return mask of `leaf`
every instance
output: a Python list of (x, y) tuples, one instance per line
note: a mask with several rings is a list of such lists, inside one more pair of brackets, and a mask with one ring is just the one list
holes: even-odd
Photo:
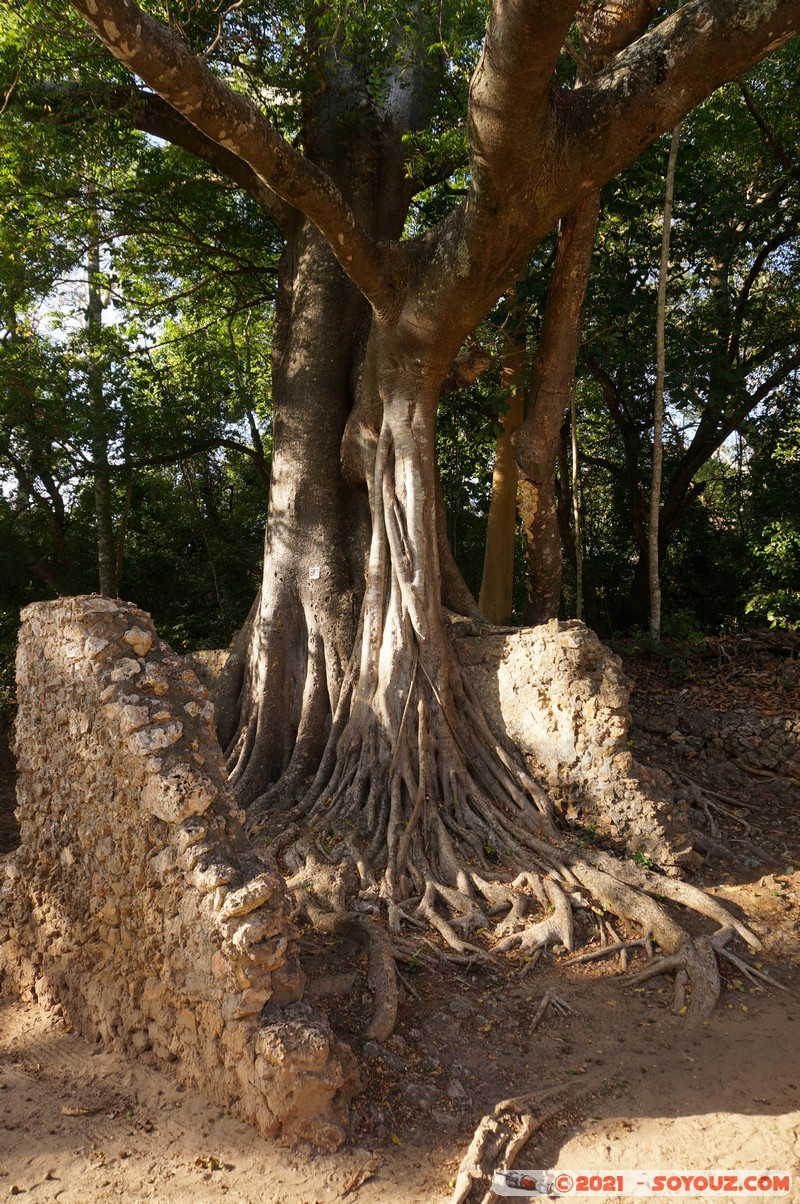
[(225, 1169), (225, 1165), (221, 1160), (214, 1156), (206, 1155), (208, 1156), (199, 1156), (195, 1161), (194, 1165), (210, 1171), (220, 1171)]
[(402, 1140), (395, 1134), (391, 1134), (390, 1139), (392, 1143), (397, 1146), (402, 1146), (403, 1144)]
[(374, 1176), (377, 1171), (382, 1165), (380, 1158), (373, 1156), (354, 1173), (343, 1189), (342, 1194), (343, 1198), (352, 1192), (357, 1191), (366, 1181)]

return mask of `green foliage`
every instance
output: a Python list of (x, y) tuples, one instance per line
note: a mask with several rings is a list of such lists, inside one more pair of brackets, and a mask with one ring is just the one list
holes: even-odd
[[(98, 100), (95, 110), (61, 95), (51, 103), (25, 74), (25, 64), (46, 64), (53, 84), (78, 76), (72, 35), (65, 29), (60, 47), (44, 49), (45, 7), (29, 4), (17, 18), (0, 17), (0, 60), (22, 73), (0, 125), (0, 626), (13, 633), (20, 605), (59, 592), (89, 592), (98, 588), (93, 484), (99, 433), (109, 462), (122, 594), (145, 607), (179, 647), (226, 642), (246, 614), (258, 584), (269, 469), (271, 397), (269, 361), (274, 284), (280, 240), (268, 217), (190, 157), (130, 130)], [(91, 331), (86, 325), (87, 252), (99, 244), (104, 325)], [(113, 83), (119, 68), (90, 43), (79, 73), (82, 83)], [(93, 371), (102, 379), (104, 413), (100, 432), (90, 390)], [(10, 673), (9, 647), (2, 646), (0, 673)]]
[[(116, 535), (125, 534), (119, 590), (148, 609), (176, 646), (224, 642), (247, 611), (258, 575), (270, 456), (272, 314), (281, 239), (266, 215), (197, 160), (130, 129), (130, 112), (107, 91), (130, 76), (87, 35), (68, 7), (32, 0), (0, 11), (0, 79), (13, 84), (0, 130), (0, 628), (12, 630), (18, 608), (35, 597), (96, 588), (92, 457), (98, 422), (90, 406), (89, 367), (101, 373), (106, 404), (102, 433), (110, 464)], [(742, 622), (799, 623), (800, 532), (798, 341), (800, 337), (800, 196), (797, 161), (798, 40), (759, 66), (748, 83), (750, 108), (763, 117), (769, 137), (732, 84), (687, 120), (678, 165), (668, 341), (665, 505), (688, 471), (689, 491), (680, 496), (663, 568), (664, 645), (679, 673), (701, 630)], [(428, 110), (411, 121), (402, 142), (406, 174), (415, 192), (405, 230), (416, 236), (456, 207), (469, 180), (463, 117), (467, 84), (484, 31), (485, 5), (457, 0), (408, 14), (395, 6), (255, 1), (223, 12), (208, 0), (151, 0), (145, 7), (171, 24), (211, 67), (271, 113), (286, 136), (324, 159), (327, 121), (355, 129), (365, 112), (387, 114), (415, 71), (435, 81)], [(656, 280), (666, 143), (664, 139), (607, 189), (586, 314), (578, 387), (585, 552), (590, 622), (606, 633), (643, 623), (643, 500), (649, 487)], [(495, 438), (504, 405), (497, 357), (507, 313), (502, 301), (476, 336), (497, 355), (495, 365), (471, 388), (443, 399), (438, 423), (438, 451), (451, 545), (471, 589), (479, 590)], [(541, 247), (523, 283), (530, 345), (536, 345), (552, 259), (549, 242)], [(90, 338), (84, 321), (87, 249), (99, 240), (106, 324)], [(566, 566), (565, 613), (571, 613), (574, 577)], [(575, 66), (563, 55), (558, 78), (568, 86)], [(519, 555), (516, 600), (520, 610), (525, 570)]]
[[(678, 164), (668, 298), (666, 416), (662, 510), (662, 585), (664, 614), (691, 611), (702, 630), (756, 621), (792, 622), (797, 565), (795, 488), (782, 491), (780, 476), (793, 477), (790, 459), (773, 473), (780, 431), (795, 430), (800, 360), (800, 196), (795, 152), (800, 94), (797, 45), (793, 43), (754, 71), (743, 95), (738, 84), (728, 85), (692, 114), (684, 124)], [(666, 137), (607, 188), (587, 304), (577, 393), (581, 432), (584, 561), (589, 587), (590, 621), (605, 633), (644, 626), (647, 613), (646, 520), (650, 473), (657, 268), (660, 245)], [(785, 440), (797, 461), (797, 433)]]

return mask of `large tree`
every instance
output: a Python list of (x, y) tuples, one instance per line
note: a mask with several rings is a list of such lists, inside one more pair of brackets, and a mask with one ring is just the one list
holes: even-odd
[[(800, 0), (696, 0), (657, 21), (576, 88), (556, 77), (558, 58), (580, 6), (573, 0), (495, 0), (469, 85), (466, 111), (469, 163), (466, 193), (434, 228), (403, 233), (410, 197), (419, 183), (404, 164), (404, 141), (423, 131), (441, 96), (452, 95), (460, 69), (436, 14), (418, 6), (367, 22), (348, 6), (311, 8), (301, 40), (307, 90), (265, 76), (277, 59), (269, 38), (285, 14), (233, 8), (209, 23), (203, 47), (173, 18), (172, 29), (128, 0), (72, 0), (73, 5), (117, 59), (163, 100), (139, 94), (153, 131), (174, 139), (226, 172), (273, 214), (285, 237), (274, 333), (275, 440), (262, 591), (223, 682), (221, 733), (230, 750), (233, 779), (256, 824), (287, 807), (274, 847), (335, 915), (358, 892), (362, 907), (383, 906), (394, 930), (407, 918), (431, 923), (457, 954), (473, 954), (469, 937), (490, 911), (509, 909), (504, 946), (570, 939), (568, 893), (581, 884), (608, 908), (642, 922), (671, 961), (693, 977), (692, 1011), (703, 1012), (714, 992), (713, 954), (689, 939), (660, 903), (636, 890), (655, 885), (631, 863), (573, 849), (554, 826), (549, 803), (516, 751), (492, 731), (454, 652), (442, 605), (467, 614), (473, 608), (448, 554), (436, 477), (435, 428), (438, 399), (467, 338), (498, 297), (511, 289), (535, 247), (563, 215), (594, 193), (705, 96), (779, 46), (800, 27)], [(741, 926), (687, 885), (663, 880), (659, 893), (697, 907), (718, 920), (720, 943)], [(250, 35), (258, 40), (258, 55), (243, 51), (224, 79), (213, 70), (215, 50), (226, 41), (243, 46)], [(525, 882), (497, 881), (488, 847), (508, 849)], [(594, 9), (625, 19), (628, 3), (617, 0)], [(553, 913), (530, 925), (526, 909), (541, 904)], [(297, 101), (293, 126), (284, 119), (288, 101)]]

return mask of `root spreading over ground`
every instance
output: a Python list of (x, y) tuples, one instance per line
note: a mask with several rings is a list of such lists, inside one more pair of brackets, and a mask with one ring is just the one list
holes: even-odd
[[(654, 871), (649, 865), (581, 844), (557, 826), (549, 796), (534, 779), (518, 749), (491, 729), (472, 683), (458, 661), (430, 584), (438, 580), (435, 543), (420, 536), (426, 520), (418, 482), (419, 449), (406, 431), (393, 432), (385, 422), (378, 447), (372, 496), (383, 499), (373, 535), (359, 638), (344, 679), (318, 772), (299, 803), (281, 810), (279, 788), (256, 800), (250, 811), (251, 835), (267, 832), (302, 912), (311, 924), (328, 931), (357, 932), (370, 957), (370, 984), (376, 1002), (369, 1033), (385, 1037), (392, 1031), (398, 998), (394, 959), (421, 955), (466, 963), (511, 957), (525, 967), (548, 945), (572, 951), (599, 938), (604, 944), (587, 955), (640, 952), (645, 958), (638, 980), (665, 973), (675, 977), (675, 1006), (694, 1024), (707, 1018), (720, 994), (718, 957), (737, 957), (726, 948), (735, 938), (754, 951), (760, 943), (748, 926), (700, 888)], [(634, 933), (622, 940), (609, 925), (612, 919)]]
[[(453, 659), (438, 664), (437, 687), (422, 655), (417, 654), (393, 713), (387, 704), (378, 723), (375, 708), (359, 696), (364, 679), (346, 681), (325, 758), (313, 785), (300, 804), (280, 815), (252, 809), (252, 833), (267, 831), (301, 911), (314, 927), (357, 935), (370, 956), (370, 985), (376, 1002), (368, 1035), (384, 1039), (392, 1032), (398, 1000), (394, 960), (420, 955), (464, 964), (511, 958), (523, 972), (548, 945), (571, 951), (591, 945), (579, 958), (642, 953), (638, 981), (659, 974), (675, 975), (675, 1008), (696, 1024), (712, 1012), (720, 992), (718, 957), (742, 961), (726, 947), (737, 938), (753, 951), (760, 943), (748, 926), (704, 890), (598, 848), (584, 848), (557, 826), (549, 798), (532, 778), (518, 752), (493, 735), (467, 678)], [(635, 935), (621, 940), (612, 924), (621, 921)], [(700, 936), (689, 916), (702, 917)]]

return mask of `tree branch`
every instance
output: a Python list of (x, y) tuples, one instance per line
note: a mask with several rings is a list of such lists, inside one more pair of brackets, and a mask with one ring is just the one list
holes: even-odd
[(745, 104), (748, 110), (767, 143), (772, 149), (785, 171), (796, 179), (800, 177), (800, 166), (790, 153), (781, 143), (766, 120), (756, 106), (750, 91), (743, 81), (738, 80), (739, 89)]
[(473, 75), (469, 92), (468, 129), (471, 157), (471, 204), (479, 210), (492, 209), (510, 191), (523, 186), (531, 176), (538, 158), (536, 150), (545, 133), (548, 114), (548, 99), (555, 65), (578, 5), (574, 0), (494, 0), (481, 58)]
[(328, 241), (341, 266), (378, 312), (393, 309), (393, 289), (379, 245), (370, 238), (331, 179), (285, 141), (267, 118), (245, 97), (232, 91), (206, 67), (178, 36), (129, 0), (69, 0), (73, 6), (116, 58), (131, 70), (206, 137), (246, 163), (258, 178), (284, 200), (306, 214)]
[(729, 350), (730, 360), (735, 361), (738, 357), (743, 323), (752, 290), (760, 275), (769, 256), (794, 237), (794, 231), (784, 230), (765, 242), (756, 255), (738, 294), (732, 320), (732, 333)]
[(753, 0), (692, 0), (621, 52), (582, 88), (560, 97), (565, 121), (569, 127), (567, 159), (581, 164), (582, 186), (600, 186), (634, 160), (659, 134), (675, 126), (695, 105), (722, 84), (735, 78), (787, 41), (800, 27), (800, 0), (766, 0), (754, 6)]

